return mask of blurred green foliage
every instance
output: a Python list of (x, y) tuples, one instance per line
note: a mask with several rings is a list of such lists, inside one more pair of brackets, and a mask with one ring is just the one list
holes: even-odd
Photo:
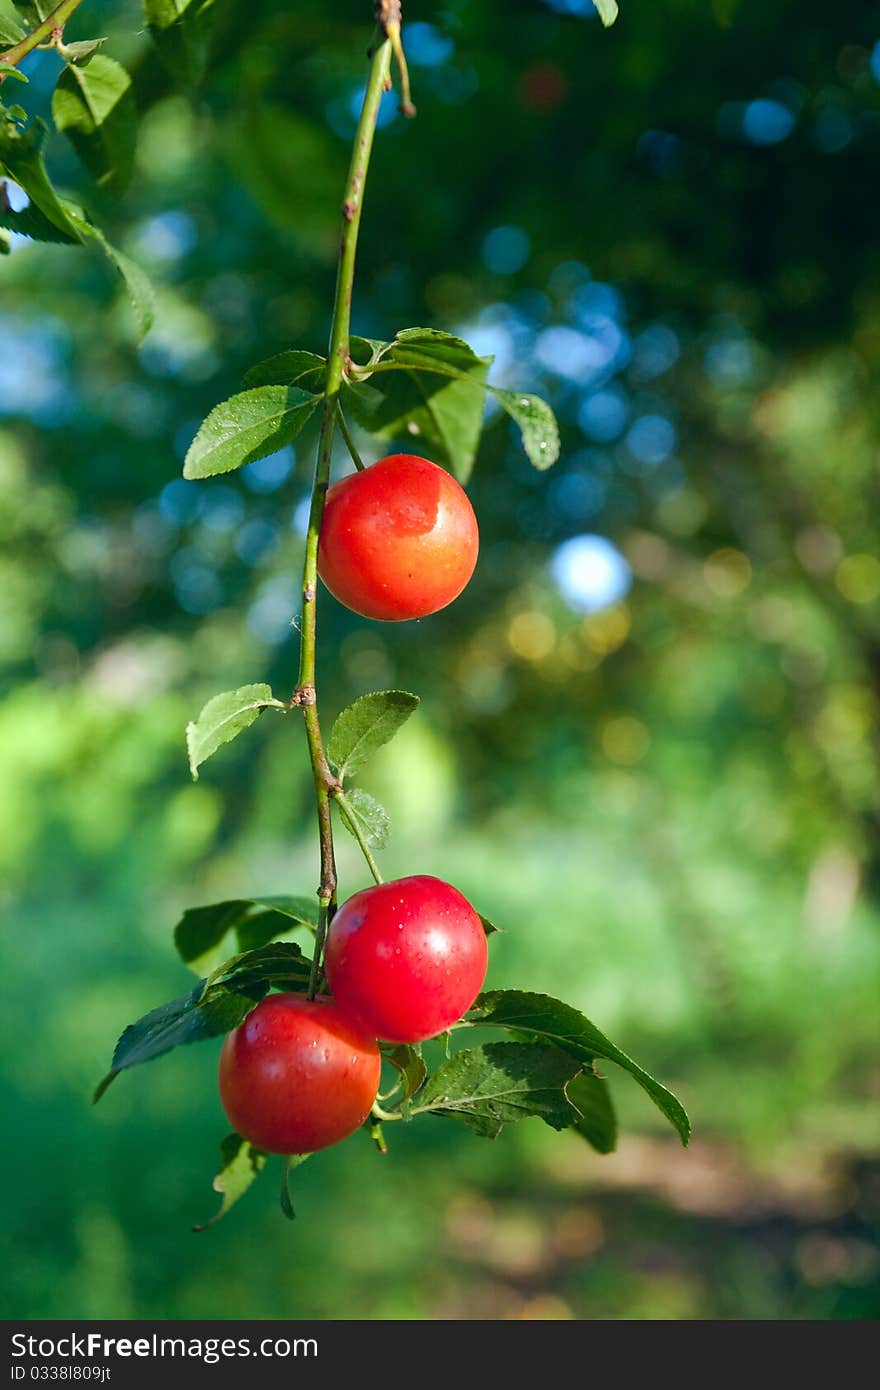
[[(267, 679), (285, 697), (293, 684), (297, 574), (313, 432), (292, 452), (219, 482), (183, 483), (181, 460), (199, 422), (254, 361), (294, 345), (322, 352), (329, 317), (340, 191), (362, 78), (368, 5), (217, 0), (211, 58), (203, 85), (182, 96), (154, 51), (134, 8), (86, 0), (69, 37), (109, 34), (105, 50), (133, 71), (139, 116), (135, 177), (121, 202), (87, 191), (111, 239), (150, 271), (159, 288), (158, 322), (139, 350), (134, 325), (110, 271), (80, 248), (15, 245), (0, 269), (0, 858), (7, 923), (2, 1054), (7, 1317), (876, 1317), (877, 1004), (880, 999), (880, 783), (875, 758), (880, 674), (879, 457), (880, 281), (877, 272), (880, 24), (862, 0), (628, 0), (610, 32), (578, 0), (453, 0), (436, 10), (409, 0), (407, 37), (419, 117), (403, 122), (389, 97), (369, 179), (354, 331), (389, 338), (398, 327), (427, 322), (496, 353), (496, 381), (548, 393), (563, 424), (563, 458), (551, 474), (532, 473), (505, 418), (489, 422), (471, 489), (484, 539), (476, 580), (453, 608), (411, 629), (364, 623), (325, 598), (320, 606), (320, 691), (328, 716), (363, 690), (393, 684), (419, 691), (422, 709), (364, 779), (389, 807), (394, 825), (387, 872), (429, 871), (449, 878), (506, 931), (492, 940), (491, 982), (562, 992), (673, 1086), (689, 1105), (697, 1144), (687, 1154), (662, 1132), (662, 1120), (623, 1076), (614, 1084), (627, 1130), (641, 1135), (605, 1160), (535, 1124), (486, 1144), (446, 1124), (397, 1131), (386, 1159), (358, 1136), (294, 1174), (299, 1222), (282, 1222), (266, 1175), (221, 1229), (188, 1233), (213, 1210), (209, 1181), (224, 1128), (207, 1044), (119, 1080), (97, 1112), (87, 1107), (119, 1029), (133, 1017), (187, 987), (170, 929), (183, 906), (251, 893), (310, 892), (317, 880), (307, 757), (296, 728), (263, 719), (189, 784), (182, 731), (215, 690)], [(600, 534), (627, 560), (633, 587), (615, 598), (563, 541)], [(61, 184), (84, 193), (88, 185), (60, 136), (49, 163)], [(25, 69), (47, 110), (60, 62), (34, 54)], [(344, 891), (363, 885), (351, 843), (339, 843)]]

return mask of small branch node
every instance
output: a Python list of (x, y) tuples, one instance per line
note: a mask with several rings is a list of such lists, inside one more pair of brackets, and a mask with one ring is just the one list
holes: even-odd
[(401, 12), (401, 0), (376, 0), (374, 10), (376, 22), (381, 31), (387, 36), (389, 27), (400, 26), (402, 17)]

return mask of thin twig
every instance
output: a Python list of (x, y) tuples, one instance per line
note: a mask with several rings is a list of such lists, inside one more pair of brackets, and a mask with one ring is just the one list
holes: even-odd
[(366, 467), (354, 443), (353, 439), (342, 411), (341, 406), (338, 406), (337, 413), (337, 418), (340, 430), (349, 453), (358, 471), (365, 471)]
[(344, 197), (342, 233), (328, 357), (326, 387), (312, 490), (303, 575), (300, 661), (297, 691), (294, 699), (303, 709), (315, 790), (320, 846), (319, 918), (308, 997), (314, 997), (326, 931), (336, 906), (337, 881), (329, 796), (336, 783), (323, 746), (316, 700), (316, 618), (318, 545), (329, 476), (339, 394), (349, 357), (350, 318), (357, 242), (365, 183), (381, 99), (390, 71), (392, 44), (387, 37), (373, 54)]

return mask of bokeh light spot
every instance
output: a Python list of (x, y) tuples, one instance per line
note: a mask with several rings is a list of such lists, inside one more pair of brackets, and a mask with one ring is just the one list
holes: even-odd
[(582, 629), (582, 636), (588, 647), (599, 656), (606, 656), (622, 647), (629, 635), (631, 628), (631, 615), (626, 605), (620, 604), (603, 612), (593, 614), (584, 619)]
[(294, 465), (294, 453), (288, 448), (276, 452), (245, 466), (240, 472), (246, 486), (252, 491), (258, 493), (272, 493), (289, 477)]
[(409, 63), (415, 66), (430, 67), (440, 66), (451, 58), (454, 50), (453, 40), (429, 22), (414, 22), (404, 26), (402, 33), (404, 45)]
[(616, 439), (621, 433), (626, 425), (628, 413), (628, 403), (625, 395), (619, 387), (608, 387), (585, 396), (578, 411), (578, 424), (587, 437), (597, 442), (606, 443)]
[(869, 603), (880, 597), (880, 560), (871, 554), (853, 554), (844, 558), (837, 567), (835, 579), (838, 590), (849, 602), (860, 604)]
[(556, 645), (556, 628), (551, 618), (540, 612), (531, 610), (516, 614), (511, 620), (507, 633), (507, 642), (512, 652), (523, 659), (532, 662), (540, 662), (550, 655)]
[(795, 123), (795, 115), (782, 102), (768, 98), (761, 98), (747, 103), (742, 118), (742, 130), (745, 137), (750, 143), (759, 146), (769, 146), (785, 140), (793, 131)]
[(752, 567), (748, 556), (734, 548), (725, 547), (715, 551), (704, 562), (703, 571), (706, 584), (717, 596), (727, 598), (739, 596), (748, 586), (752, 575)]
[(482, 246), (482, 257), (485, 265), (492, 273), (502, 275), (512, 274), (522, 269), (528, 260), (531, 249), (530, 237), (521, 228), (506, 225), (494, 228), (485, 237)]
[(602, 729), (600, 739), (603, 752), (613, 762), (625, 765), (634, 765), (646, 754), (650, 744), (650, 736), (647, 728), (641, 721), (629, 716), (619, 716), (607, 720)]
[(605, 537), (593, 534), (583, 534), (563, 542), (555, 551), (551, 561), (551, 573), (563, 599), (574, 611), (595, 613), (620, 602), (630, 590), (632, 579), (630, 567), (618, 548)]
[(663, 416), (652, 414), (647, 414), (638, 418), (630, 428), (626, 436), (626, 445), (631, 455), (639, 462), (652, 467), (664, 461), (675, 447), (676, 441), (676, 432), (671, 422)]

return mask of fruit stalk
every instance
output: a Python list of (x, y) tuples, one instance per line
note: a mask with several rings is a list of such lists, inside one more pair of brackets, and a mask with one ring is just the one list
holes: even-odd
[(354, 145), (342, 209), (342, 230), (318, 448), (313, 479), (303, 574), (300, 659), (297, 689), (292, 699), (303, 711), (314, 782), (319, 833), (321, 870), (318, 894), (319, 910), (309, 997), (314, 995), (327, 925), (335, 907), (337, 882), (330, 806), (331, 790), (336, 784), (323, 747), (316, 697), (316, 620), (318, 544), (328, 483), (339, 395), (349, 356), (350, 317), (358, 233), (367, 173), (381, 96), (389, 85), (392, 45), (387, 34), (374, 50)]

